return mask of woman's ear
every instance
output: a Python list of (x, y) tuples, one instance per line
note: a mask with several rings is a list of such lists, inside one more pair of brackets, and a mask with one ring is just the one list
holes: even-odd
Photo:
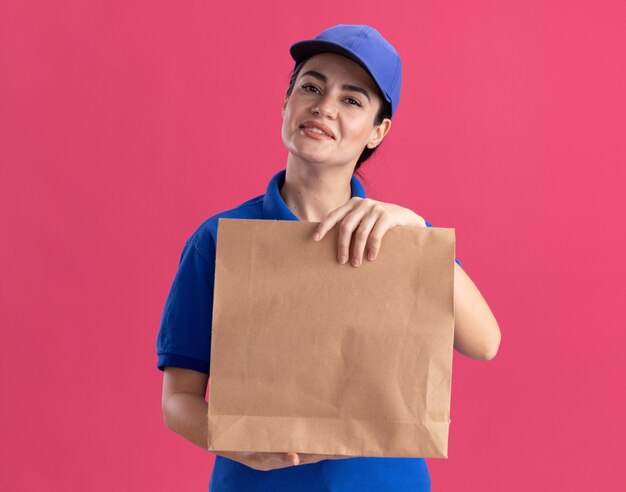
[(370, 140), (367, 144), (367, 148), (373, 149), (379, 145), (389, 131), (391, 127), (391, 121), (389, 118), (385, 118), (380, 125), (375, 125), (372, 136)]

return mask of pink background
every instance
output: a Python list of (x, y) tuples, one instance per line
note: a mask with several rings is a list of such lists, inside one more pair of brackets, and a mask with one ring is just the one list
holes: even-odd
[(286, 2), (39, 1), (17, 0), (0, 4), (0, 253), (1, 279), (0, 324), (0, 489), (8, 491), (206, 490), (214, 458), (164, 427), (160, 406), (162, 373), (156, 369), (155, 340), (163, 307), (185, 240), (206, 217), (264, 192), (268, 179), (285, 165), (286, 153), (280, 137), (280, 106), (292, 64), (287, 46), (337, 23), (372, 23), (400, 50), (405, 66), (402, 98), (391, 133), (376, 157), (364, 165), (370, 197), (410, 207), (436, 226), (456, 228), (458, 257), (489, 303), (504, 333), (500, 351), (492, 362), (478, 362), (454, 353), (449, 459), (428, 461), (435, 491), (626, 490), (622, 467), (625, 454), (624, 393), (624, 286), (626, 147), (626, 2), (496, 0), (380, 3)]

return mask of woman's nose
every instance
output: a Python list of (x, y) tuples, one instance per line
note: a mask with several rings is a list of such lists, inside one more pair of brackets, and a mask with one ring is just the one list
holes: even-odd
[(325, 117), (335, 118), (337, 114), (338, 108), (337, 104), (333, 97), (329, 94), (326, 94), (318, 99), (311, 109), (314, 114), (319, 115)]

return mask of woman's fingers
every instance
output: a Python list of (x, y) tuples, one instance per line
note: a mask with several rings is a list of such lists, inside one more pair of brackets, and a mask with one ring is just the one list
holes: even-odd
[[(387, 229), (391, 227), (391, 220), (386, 215), (385, 209), (382, 203), (369, 199), (364, 199), (353, 197), (349, 202), (334, 210), (319, 224), (314, 235), (314, 239), (319, 240), (333, 227), (338, 224), (339, 231), (337, 249), (337, 260), (344, 265), (351, 257), (353, 266), (359, 266), (362, 262), (365, 249), (367, 244), (374, 254), (373, 259), (377, 256), (383, 236)], [(375, 227), (382, 217), (384, 219), (379, 227)], [(370, 238), (373, 228), (376, 234)]]
[(368, 259), (373, 260), (378, 256), (384, 234), (396, 224), (391, 216), (386, 210), (383, 204), (376, 202), (367, 203), (367, 207), (361, 207), (358, 213), (354, 212), (350, 214), (341, 222), (338, 243), (339, 256), (345, 255), (352, 243), (351, 254), (351, 262), (353, 266), (358, 267), (363, 263), (364, 254), (368, 254)]
[(371, 240), (371, 234), (374, 227), (377, 224), (381, 217), (381, 211), (374, 207), (371, 211), (362, 218), (355, 231), (352, 243), (352, 250), (351, 261), (353, 266), (358, 267), (362, 262), (364, 253), (366, 246)]
[(309, 464), (316, 463), (323, 460), (328, 460), (332, 459), (333, 460), (349, 458), (349, 456), (337, 455), (310, 454), (306, 453), (300, 453), (300, 464)]
[[(380, 206), (375, 202), (366, 198), (359, 201), (358, 206), (353, 209), (343, 217), (339, 223), (339, 235), (337, 239), (337, 258), (340, 263), (346, 263), (350, 257), (350, 244), (353, 244), (352, 251), (361, 251), (360, 257), (352, 256), (352, 265), (357, 266), (361, 265), (362, 256), (362, 252), (368, 237), (371, 228), (381, 210)], [(358, 230), (366, 217), (370, 217), (365, 222), (360, 230)]]
[(323, 460), (330, 459), (338, 459), (347, 458), (347, 456), (337, 455), (328, 455), (290, 452), (220, 452), (216, 453), (247, 465), (258, 470), (266, 471), (299, 465), (316, 463)]
[(326, 234), (330, 230), (350, 212), (361, 204), (365, 200), (357, 197), (353, 197), (348, 202), (329, 213), (320, 223), (316, 229), (314, 235), (314, 240), (321, 240)]
[(300, 459), (298, 454), (296, 453), (286, 453), (287, 459), (288, 461), (294, 465), (298, 465), (300, 463)]
[(387, 231), (393, 227), (393, 222), (389, 215), (383, 213), (376, 222), (369, 235), (368, 239), (366, 252), (369, 260), (372, 261), (376, 259), (380, 250), (383, 236), (385, 235)]
[(343, 264), (350, 260), (353, 266), (357, 267), (362, 264), (364, 255), (370, 260), (376, 259), (379, 253), (383, 237), (389, 229), (398, 225), (413, 225), (426, 226), (424, 219), (409, 209), (395, 205), (381, 202), (366, 198), (352, 197), (348, 202), (329, 213), (315, 230), (314, 239), (320, 241), (329, 230), (338, 225), (339, 232), (338, 236), (337, 255), (338, 261)]
[[(376, 206), (369, 200), (365, 199), (360, 201), (359, 206), (352, 210), (342, 218), (339, 224), (338, 245), (338, 261), (343, 264), (347, 262), (350, 257), (350, 246), (353, 242), (361, 247), (360, 244), (365, 242), (369, 233), (367, 229), (367, 224), (359, 233), (359, 237), (355, 236), (355, 233), (366, 216), (368, 216)], [(355, 264), (356, 260), (353, 256), (352, 260), (354, 266), (358, 266), (360, 262)]]

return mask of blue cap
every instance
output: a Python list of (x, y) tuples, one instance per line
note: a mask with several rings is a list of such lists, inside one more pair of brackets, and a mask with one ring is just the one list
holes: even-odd
[(331, 52), (343, 55), (357, 62), (368, 72), (380, 89), (386, 100), (391, 104), (392, 116), (396, 111), (400, 97), (402, 73), (401, 60), (397, 51), (376, 29), (367, 25), (354, 25), (340, 24), (322, 31), (315, 39), (302, 41), (293, 44), (290, 48), (291, 55), (297, 63), (318, 53)]

